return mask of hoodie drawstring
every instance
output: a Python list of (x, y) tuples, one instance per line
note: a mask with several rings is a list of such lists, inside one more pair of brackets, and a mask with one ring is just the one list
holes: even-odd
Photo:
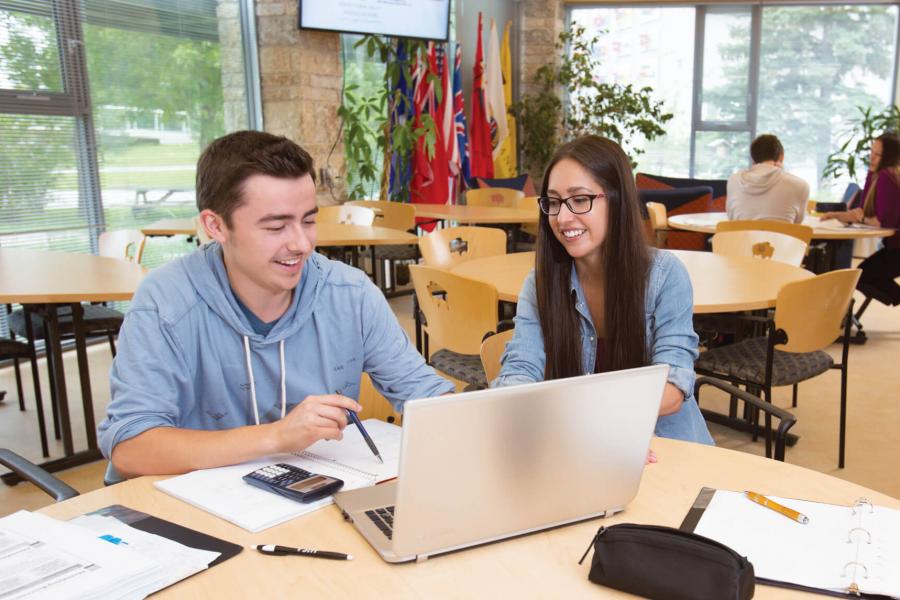
[[(255, 424), (260, 425), (258, 406), (255, 391), (255, 382), (252, 367), (249, 338), (248, 336), (243, 336), (243, 342), (245, 354), (246, 367), (248, 372)], [(279, 340), (280, 378), (281, 402), (281, 418), (284, 419), (286, 412), (286, 380), (284, 354), (284, 340)]]

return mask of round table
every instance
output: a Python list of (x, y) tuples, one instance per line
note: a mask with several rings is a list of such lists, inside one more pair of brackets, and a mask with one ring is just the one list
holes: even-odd
[[(818, 217), (806, 216), (802, 224), (813, 228), (812, 239), (825, 240), (841, 240), (891, 237), (896, 231), (892, 229), (880, 228), (862, 225), (854, 225), (847, 227), (842, 225), (828, 224), (822, 225), (822, 221)], [(668, 224), (671, 228), (700, 233), (715, 234), (717, 223), (728, 220), (727, 214), (723, 212), (712, 212), (708, 213), (696, 213), (677, 215), (668, 218)]]
[[(117, 503), (247, 547), (235, 557), (159, 592), (157, 598), (207, 598), (283, 597), (301, 590), (306, 597), (358, 596), (404, 598), (444, 596), (461, 597), (580, 598), (627, 597), (622, 593), (595, 585), (586, 579), (591, 561), (577, 562), (600, 526), (627, 522), (678, 527), (703, 486), (732, 490), (754, 490), (769, 495), (820, 501), (850, 506), (861, 496), (876, 504), (900, 510), (900, 500), (826, 474), (740, 452), (656, 437), (651, 444), (660, 461), (645, 468), (637, 496), (619, 513), (605, 519), (595, 519), (443, 555), (417, 564), (391, 565), (383, 561), (333, 505), (254, 534), (157, 490), (152, 483), (160, 477), (144, 477), (101, 489), (44, 508), (39, 512), (64, 520)], [(313, 547), (354, 554), (351, 562), (264, 556), (249, 547), (266, 543)], [(755, 598), (813, 598), (808, 593), (757, 584)], [(463, 442), (457, 459), (461, 465), (478, 457), (469, 456)]]
[[(351, 246), (356, 245), (365, 246), (407, 244), (417, 244), (417, 237), (413, 234), (398, 230), (383, 227), (354, 225), (339, 223), (318, 223), (316, 227), (317, 231), (317, 246)], [(142, 233), (147, 236), (196, 235), (195, 227), (191, 218), (176, 219), (170, 218), (157, 221), (141, 229)]]
[[(668, 250), (686, 266), (694, 291), (694, 313), (709, 313), (764, 309), (774, 307), (778, 292), (784, 284), (812, 277), (812, 273), (804, 269), (784, 263), (752, 257), (740, 257), (722, 256), (706, 252), (675, 250)], [(460, 263), (451, 269), (454, 273), (491, 283), (496, 286), (500, 300), (516, 302), (525, 278), (534, 267), (534, 252), (492, 256)]]
[(497, 224), (526, 224), (537, 223), (539, 216), (538, 212), (527, 209), (487, 206), (449, 205), (436, 205), (414, 203), (416, 211), (416, 217), (440, 220), (450, 220), (462, 224), (484, 223)]

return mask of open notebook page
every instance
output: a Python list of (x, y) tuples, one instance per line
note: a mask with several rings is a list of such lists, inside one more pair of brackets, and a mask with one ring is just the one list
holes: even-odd
[[(897, 519), (899, 512), (876, 506), (873, 514), (863, 515), (865, 529), (881, 530), (881, 534), (874, 536), (872, 545), (848, 543), (848, 534), (855, 541), (860, 535), (851, 533), (852, 528), (860, 526), (860, 512), (854, 513), (850, 507), (770, 496), (775, 502), (798, 511), (810, 518), (808, 524), (802, 524), (749, 500), (744, 493), (717, 490), (693, 532), (726, 544), (753, 563), (756, 577), (827, 590), (846, 591), (854, 579), (862, 591), (898, 596), (900, 592), (896, 575), (882, 568), (874, 559), (868, 567), (868, 578), (863, 570), (847, 563), (855, 561), (865, 564), (865, 553), (886, 557), (895, 555), (899, 538), (893, 528), (900, 525)], [(879, 514), (894, 513), (886, 519), (872, 519)], [(885, 545), (877, 547), (875, 541), (883, 538)]]
[(385, 461), (384, 465), (379, 464), (354, 426), (346, 427), (343, 441), (318, 442), (309, 448), (310, 456), (288, 454), (276, 455), (232, 466), (200, 470), (154, 483), (157, 488), (173, 496), (252, 532), (257, 532), (333, 503), (331, 497), (304, 504), (252, 486), (242, 480), (243, 476), (260, 467), (280, 462), (292, 464), (313, 472), (336, 477), (344, 481), (343, 490), (355, 489), (398, 476), (399, 450), (402, 430), (397, 426), (371, 419), (363, 421)]

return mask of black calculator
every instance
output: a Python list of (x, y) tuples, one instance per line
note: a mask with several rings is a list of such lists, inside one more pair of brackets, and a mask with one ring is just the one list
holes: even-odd
[(252, 485), (303, 503), (311, 502), (332, 494), (340, 489), (345, 484), (342, 480), (323, 475), (312, 473), (301, 468), (285, 463), (279, 463), (260, 468), (244, 476), (243, 480)]

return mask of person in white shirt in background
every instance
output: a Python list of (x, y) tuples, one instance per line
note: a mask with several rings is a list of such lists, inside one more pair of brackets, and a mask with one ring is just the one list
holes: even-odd
[(750, 149), (753, 167), (735, 172), (728, 180), (726, 209), (729, 220), (772, 220), (793, 223), (802, 223), (809, 194), (809, 185), (802, 179), (783, 170), (784, 149), (777, 137), (770, 134), (759, 135), (752, 143)]

